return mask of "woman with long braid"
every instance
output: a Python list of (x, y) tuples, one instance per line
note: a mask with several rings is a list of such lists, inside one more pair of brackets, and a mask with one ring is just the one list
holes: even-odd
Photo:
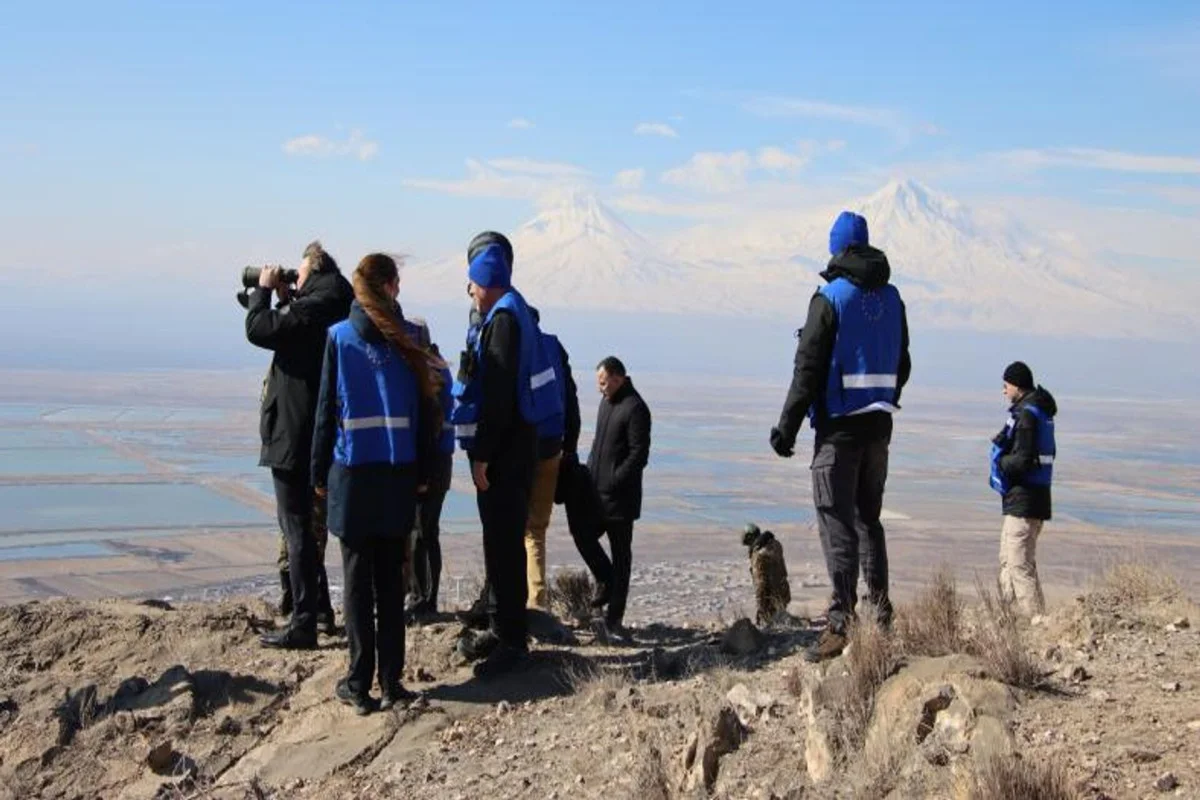
[(330, 328), (322, 372), (312, 456), (312, 480), (318, 492), (328, 492), (328, 530), (341, 541), (345, 589), (344, 608), (350, 659), (348, 674), (336, 686), (336, 697), (364, 715), (376, 705), (370, 695), (377, 663), (383, 710), (414, 698), (402, 685), (405, 639), (403, 570), (408, 536), (413, 527), (417, 496), (434, 461), (442, 423), (439, 399), (441, 362), (409, 337), (398, 306), (399, 276), (395, 259), (382, 253), (364, 256), (353, 276), (354, 301), (348, 319)]

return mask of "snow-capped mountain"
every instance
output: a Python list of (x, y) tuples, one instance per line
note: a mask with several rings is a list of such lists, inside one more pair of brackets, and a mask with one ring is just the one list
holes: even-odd
[[(697, 226), (656, 242), (637, 233), (594, 196), (576, 191), (562, 194), (511, 235), (515, 253), (515, 281), (531, 302), (546, 307), (770, 316), (800, 318), (828, 260), (828, 227), (842, 208), (856, 210), (868, 219), (872, 244), (888, 253), (894, 282), (902, 289), (913, 325), (1107, 337), (1173, 335), (1195, 328), (1188, 295), (1154, 300), (1126, 273), (1112, 269), (1051, 231), (1032, 231), (1000, 213), (975, 210), (913, 181), (893, 181), (869, 196), (842, 205), (715, 226)], [(427, 300), (461, 295), (466, 269), (460, 256), (414, 268), (406, 274), (406, 289)]]

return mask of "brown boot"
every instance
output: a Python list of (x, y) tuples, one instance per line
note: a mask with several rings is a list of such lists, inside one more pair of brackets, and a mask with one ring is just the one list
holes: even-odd
[(834, 658), (841, 654), (847, 645), (847, 638), (844, 634), (835, 632), (831, 629), (825, 629), (818, 640), (804, 651), (804, 658), (810, 663), (817, 663)]

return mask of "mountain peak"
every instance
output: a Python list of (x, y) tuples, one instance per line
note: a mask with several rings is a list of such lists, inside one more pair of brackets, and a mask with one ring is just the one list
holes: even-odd
[(592, 237), (603, 237), (629, 241), (641, 241), (642, 237), (633, 230), (591, 192), (577, 188), (564, 188), (550, 191), (540, 197), (538, 202), (539, 214), (521, 227), (518, 236), (523, 232), (527, 234), (550, 233), (559, 238), (579, 236)]

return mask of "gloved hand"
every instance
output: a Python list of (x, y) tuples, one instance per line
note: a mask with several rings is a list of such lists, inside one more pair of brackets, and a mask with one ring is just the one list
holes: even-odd
[(777, 428), (772, 428), (770, 434), (770, 443), (772, 448), (780, 457), (789, 458), (794, 455), (794, 439), (791, 441), (786, 441), (782, 432)]

